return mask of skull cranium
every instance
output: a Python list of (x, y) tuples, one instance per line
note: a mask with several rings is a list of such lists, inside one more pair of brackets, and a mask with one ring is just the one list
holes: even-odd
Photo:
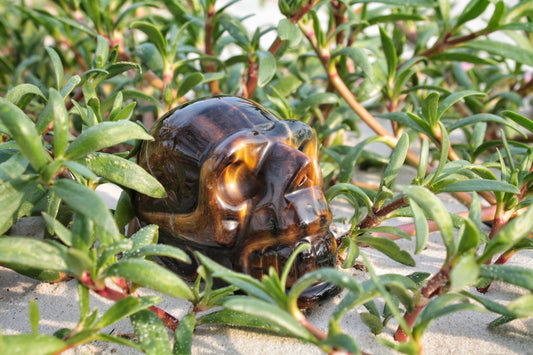
[[(144, 144), (139, 155), (139, 164), (158, 179), (166, 188), (168, 197), (164, 199), (154, 199), (144, 195), (136, 195), (137, 212), (142, 222), (159, 224), (161, 233), (160, 242), (177, 246), (190, 252), (197, 250), (230, 268), (260, 278), (273, 267), (280, 272), (294, 248), (307, 241), (312, 247), (299, 255), (289, 274), (287, 286), (291, 286), (297, 278), (309, 271), (326, 266), (334, 266), (336, 262), (336, 242), (329, 230), (332, 215), (322, 190), (322, 178), (317, 156), (316, 139), (310, 127), (301, 122), (281, 120), (257, 104), (241, 98), (224, 96), (195, 101), (173, 110), (157, 121), (152, 130), (155, 141)], [(312, 292), (333, 293), (334, 286), (323, 286), (309, 293), (312, 298)], [(192, 275), (195, 267), (178, 266), (176, 271)]]

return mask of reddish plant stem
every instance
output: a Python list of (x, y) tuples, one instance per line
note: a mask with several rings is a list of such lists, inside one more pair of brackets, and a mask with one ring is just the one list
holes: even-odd
[(252, 98), (253, 95), (257, 87), (258, 73), (257, 74), (258, 68), (258, 66), (253, 59), (253, 58), (250, 57), (248, 63), (248, 73), (246, 83), (244, 88), (243, 89), (243, 97), (248, 98)]
[[(88, 271), (84, 271), (79, 280), (80, 282), (99, 295), (103, 297), (114, 301), (118, 301), (129, 296), (138, 296), (135, 294), (130, 294), (126, 292), (123, 292), (112, 289), (107, 286), (97, 286), (94, 281), (91, 277)], [(179, 323), (179, 320), (170, 314), (163, 310), (155, 306), (150, 306), (149, 309), (157, 315), (162, 321), (165, 326), (170, 330), (175, 331)], [(119, 285), (123, 290), (125, 285), (126, 280), (119, 278)]]
[(434, 46), (419, 53), (415, 55), (429, 58), (443, 52), (450, 47), (454, 47), (477, 38), (481, 36), (488, 34), (493, 31), (481, 30), (476, 32), (475, 32), (462, 36), (452, 38), (450, 33), (444, 36), (441, 41), (436, 43)]
[[(411, 329), (418, 315), (427, 304), (431, 298), (439, 294), (439, 292), (444, 285), (449, 281), (449, 273), (452, 267), (448, 264), (445, 264), (438, 273), (434, 275), (420, 291), (421, 297), (417, 303), (412, 313), (405, 312), (404, 318), (406, 322)], [(394, 336), (394, 340), (402, 342), (408, 341), (408, 336), (404, 330), (399, 326)]]
[[(422, 310), (425, 306), (426, 305), (416, 305), (414, 308), (412, 313), (408, 313), (406, 312), (404, 316), (404, 320), (405, 320), (410, 329), (412, 329), (418, 315)], [(404, 342), (408, 341), (409, 338), (407, 334), (403, 328), (399, 327), (398, 327), (394, 335), (394, 339), (397, 341)]]
[(395, 211), (400, 208), (404, 207), (408, 205), (408, 201), (405, 196), (397, 199), (386, 205), (382, 208), (378, 210), (374, 210), (372, 214), (369, 213), (358, 225), (359, 228), (365, 229), (374, 227), (379, 225), (387, 216)]
[[(359, 103), (339, 75), (336, 68), (332, 64), (330, 67), (329, 52), (326, 50), (322, 51), (319, 47), (311, 32), (302, 31), (304, 34), (320, 60), (327, 74), (330, 81), (338, 92), (352, 109), (374, 132), (383, 137), (388, 137), (391, 141), (391, 146), (396, 146), (397, 139), (383, 127), (363, 105)], [(416, 167), (420, 163), (418, 155), (413, 150), (409, 149), (406, 156), (406, 161), (411, 165)], [(460, 192), (451, 194), (464, 205), (469, 206), (471, 202), (471, 196), (467, 193)], [(428, 167), (428, 174), (433, 170), (429, 167)]]
[[(215, 10), (214, 5), (208, 9), (207, 16), (205, 23), (205, 54), (210, 56), (214, 56), (213, 43), (213, 38), (214, 20)], [(209, 82), (209, 86), (212, 94), (215, 95), (220, 95), (220, 89), (218, 80), (214, 80)], [(212, 73), (216, 71), (216, 64), (212, 61), (208, 61), (205, 66), (205, 72)]]
[[(335, 27), (331, 29), (334, 30), (343, 24), (348, 20), (345, 15), (346, 7), (342, 2), (336, 0), (332, 0), (331, 2), (332, 12), (334, 17), (335, 23)], [(344, 41), (344, 31), (339, 31), (336, 35), (336, 41), (337, 45), (342, 45)]]
[[(314, 0), (312, 1), (306, 5), (301, 7), (299, 11), (294, 14), (291, 15), (290, 19), (291, 23), (295, 24), (305, 16), (320, 0)], [(276, 38), (269, 48), (268, 50), (271, 54), (275, 55), (277, 52), (281, 47), (285, 41), (286, 40), (283, 40), (278, 37), (276, 37)]]
[(322, 331), (310, 322), (308, 320), (305, 316), (302, 315), (302, 317), (298, 317), (297, 319), (299, 323), (305, 327), (317, 340), (322, 341), (326, 339), (327, 338), (327, 334)]
[(149, 309), (153, 312), (161, 319), (163, 323), (169, 330), (174, 331), (176, 330), (180, 322), (179, 319), (176, 318), (160, 308), (159, 308), (155, 306), (150, 306)]
[(511, 259), (511, 257), (515, 255), (517, 251), (518, 250), (511, 250), (509, 251), (504, 253), (500, 255), (496, 261), (493, 263), (496, 264), (500, 265), (504, 264)]

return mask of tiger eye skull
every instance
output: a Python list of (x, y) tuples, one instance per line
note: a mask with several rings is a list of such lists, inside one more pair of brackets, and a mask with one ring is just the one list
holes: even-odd
[[(176, 246), (185, 250), (194, 258), (193, 251), (198, 251), (231, 269), (249, 274), (259, 279), (273, 267), (280, 273), (292, 252), (302, 243), (311, 243), (311, 248), (299, 254), (287, 280), (288, 288), (306, 272), (327, 266), (336, 266), (336, 242), (329, 230), (331, 213), (323, 192), (323, 183), (317, 156), (316, 139), (310, 127), (299, 121), (281, 120), (259, 105), (243, 98), (223, 96), (194, 101), (172, 110), (156, 122), (151, 132), (156, 140), (144, 143), (138, 156), (139, 164), (162, 183), (168, 194), (167, 198), (155, 199), (138, 193), (135, 199), (138, 216), (143, 223), (158, 224), (160, 228), (159, 242)], [(307, 290), (299, 300), (301, 307), (311, 306), (319, 300), (337, 292), (334, 286), (327, 284), (318, 284)], [(187, 265), (168, 258), (165, 263), (173, 270), (186, 276), (194, 276), (196, 265)]]

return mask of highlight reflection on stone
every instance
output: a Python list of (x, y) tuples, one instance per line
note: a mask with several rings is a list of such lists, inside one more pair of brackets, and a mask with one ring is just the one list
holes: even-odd
[[(310, 271), (327, 266), (336, 266), (336, 242), (329, 230), (331, 213), (322, 190), (322, 178), (317, 156), (316, 139), (310, 127), (299, 121), (281, 120), (254, 102), (237, 97), (221, 96), (191, 102), (172, 110), (157, 121), (151, 131), (156, 141), (144, 143), (139, 154), (139, 164), (158, 179), (165, 187), (168, 197), (164, 199), (154, 199), (137, 193), (135, 200), (138, 215), (143, 223), (154, 223), (160, 226), (160, 242), (176, 246), (191, 253), (197, 250), (229, 268), (249, 274), (259, 279), (272, 267), (280, 272), (291, 253), (303, 242), (309, 242), (313, 247), (299, 255), (290, 273), (287, 287), (291, 286), (297, 278)], [(319, 284), (309, 289), (299, 300), (302, 307), (311, 306), (319, 300), (337, 292), (336, 288), (328, 284)], [(187, 265), (168, 258), (165, 263), (175, 271), (185, 276), (193, 277), (197, 265)]]

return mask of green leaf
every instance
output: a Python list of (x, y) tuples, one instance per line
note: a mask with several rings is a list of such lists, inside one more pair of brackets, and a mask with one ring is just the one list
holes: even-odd
[(29, 195), (36, 190), (38, 183), (37, 176), (33, 175), (23, 175), (12, 180), (4, 181), (0, 184), (0, 206), (3, 206), (0, 210), (0, 234), (2, 234), (8, 230), (18, 219), (18, 212), (22, 204), (27, 200)]
[(476, 18), (483, 13), (490, 3), (490, 0), (474, 0), (469, 2), (463, 11), (458, 17), (456, 21), (455, 26), (457, 28), (463, 25), (463, 24)]
[(5, 236), (0, 238), (0, 262), (26, 266), (43, 270), (67, 271), (67, 267), (64, 256), (60, 250), (51, 244), (35, 239), (23, 237), (15, 237)]
[(54, 231), (57, 236), (62, 242), (68, 246), (72, 246), (72, 235), (71, 231), (67, 228), (60, 222), (48, 214), (44, 212), (42, 212), (43, 219), (49, 228)]
[(94, 263), (90, 256), (86, 253), (88, 248), (81, 249), (77, 249), (71, 248), (67, 250), (66, 257), (67, 267), (69, 268), (69, 272), (75, 275), (76, 277), (81, 278), (84, 272), (89, 271), (92, 275), (92, 271), (94, 268)]
[(100, 150), (132, 139), (153, 140), (153, 138), (148, 134), (144, 128), (137, 124), (129, 121), (121, 121), (113, 122), (103, 122), (91, 127), (87, 129), (74, 140), (67, 149), (65, 153), (65, 157), (72, 160), (76, 160), (84, 157), (89, 154)]
[(263, 284), (258, 280), (247, 274), (239, 273), (224, 267), (207, 257), (196, 251), (196, 254), (202, 265), (212, 271), (214, 277), (218, 277), (230, 284), (237, 286), (240, 289), (248, 294), (269, 302), (274, 302)]
[(506, 12), (506, 7), (505, 2), (501, 0), (497, 2), (495, 6), (494, 11), (487, 25), (487, 29), (493, 31), (500, 29), (503, 18), (505, 16)]
[(54, 76), (55, 78), (56, 86), (57, 90), (61, 90), (64, 75), (63, 64), (60, 57), (59, 56), (55, 50), (51, 47), (45, 47), (46, 50), (50, 58), (52, 63)]
[(46, 98), (42, 92), (40, 88), (32, 84), (21, 84), (9, 89), (5, 96), (5, 99), (13, 103), (13, 104), (17, 104), (22, 99), (29, 95), (34, 96), (32, 95), (38, 96), (46, 100)]
[(404, 112), (392, 112), (390, 113), (386, 113), (375, 115), (378, 117), (386, 119), (397, 122), (418, 132), (426, 135), (429, 137), (434, 137), (430, 127), (426, 122), (415, 115), (411, 114), (408, 114)]
[(316, 93), (306, 98), (296, 107), (295, 114), (297, 116), (302, 115), (308, 112), (311, 107), (316, 107), (320, 105), (335, 105), (339, 103), (339, 99), (337, 95), (330, 93)]
[(478, 261), (479, 263), (483, 263), (489, 260), (498, 253), (503, 252), (511, 248), (521, 240), (528, 235), (528, 234), (533, 228), (533, 209), (530, 205), (525, 212), (508, 223), (490, 240)]
[(29, 310), (29, 317), (32, 330), (33, 334), (37, 334), (38, 332), (38, 325), (40, 316), (39, 315), (39, 309), (37, 304), (34, 299), (30, 299)]
[(475, 91), (469, 90), (464, 90), (466, 91), (461, 91), (453, 93), (447, 96), (441, 103), (438, 107), (437, 116), (437, 121), (442, 117), (443, 113), (456, 103), (466, 97), (473, 96), (486, 96), (486, 94), (482, 92)]
[(507, 192), (515, 194), (519, 194), (520, 193), (519, 189), (515, 186), (503, 181), (490, 180), (484, 179), (470, 179), (466, 180), (460, 180), (449, 184), (443, 187), (438, 189), (438, 192), (461, 192), (484, 191), (496, 191)]
[(120, 261), (110, 266), (104, 271), (103, 276), (106, 277), (116, 276), (124, 278), (141, 286), (150, 288), (156, 291), (175, 297), (193, 301), (195, 297), (189, 286), (178, 276), (174, 273), (153, 262), (141, 259), (136, 259), (128, 258)]
[(97, 42), (96, 49), (94, 53), (94, 67), (97, 68), (103, 68), (106, 64), (109, 58), (109, 44), (103, 36), (99, 35), (97, 37)]
[(529, 317), (533, 316), (533, 294), (528, 294), (518, 298), (514, 300), (508, 305), (508, 309), (515, 314), (520, 317)]
[(525, 288), (533, 292), (533, 270), (517, 266), (505, 265), (480, 265), (480, 276), (493, 280), (501, 281)]
[[(477, 247), (479, 243), (480, 237), (479, 227), (474, 224), (470, 219), (465, 218), (463, 221), (463, 225), (460, 230), (458, 236), (456, 244), (458, 245), (457, 254), (462, 254), (468, 252)], [(474, 202), (474, 199), (471, 201)], [(472, 215), (472, 213), (469, 214)]]
[(448, 50), (444, 52), (431, 57), (432, 62), (433, 61), (464, 62), (475, 64), (488, 65), (494, 65), (498, 62), (490, 58), (483, 58), (478, 55), (471, 54), (460, 50)]
[[(159, 111), (161, 108), (161, 103), (153, 96), (144, 92), (139, 90), (129, 89), (124, 89), (126, 90), (122, 90), (123, 98), (125, 100), (145, 101), (150, 103), (153, 104)], [(113, 95), (108, 99), (114, 99)], [(105, 109), (105, 106), (103, 106), (103, 109)], [(106, 102), (107, 104), (107, 99)]]
[(391, 293), (395, 295), (398, 299), (405, 307), (407, 312), (412, 313), (415, 307), (413, 297), (408, 291), (406, 287), (400, 282), (390, 281), (385, 284), (385, 288)]
[(4, 98), (0, 98), (0, 123), (3, 123), (9, 131), (8, 135), (16, 141), (20, 149), (35, 170), (39, 172), (50, 159), (50, 157), (44, 148), (41, 138), (37, 131), (33, 122), (22, 110)]
[(424, 187), (411, 185), (403, 189), (403, 192), (407, 195), (410, 200), (414, 200), (422, 209), (426, 215), (436, 223), (441, 233), (447, 252), (447, 258), (453, 254), (454, 248), (453, 222), (448, 211), (440, 199)]
[(288, 335), (299, 339), (313, 343), (317, 342), (316, 338), (303, 326), (287, 312), (279, 307), (268, 302), (246, 296), (229, 296), (223, 302), (223, 306), (227, 309), (239, 312), (243, 312), (252, 315), (260, 320), (271, 324), (281, 330), (282, 334)]
[(122, 191), (116, 205), (114, 216), (118, 228), (122, 231), (125, 226), (136, 216), (135, 211), (133, 204), (129, 195), (126, 191)]
[(432, 92), (423, 100), (422, 107), (422, 115), (428, 122), (430, 127), (434, 127), (439, 119), (438, 110), (438, 104), (440, 96), (439, 92)]
[[(452, 132), (456, 129), (461, 128), (468, 125), (474, 124), (480, 122), (496, 122), (502, 125), (504, 125), (512, 129), (521, 134), (524, 134), (519, 128), (512, 124), (511, 124), (506, 120), (494, 114), (483, 113), (481, 114), (476, 114), (459, 120), (448, 127), (448, 132)], [(506, 112), (511, 112), (509, 111), (503, 111)]]
[(174, 341), (173, 355), (190, 355), (191, 353), (193, 337), (193, 333), (195, 326), (195, 313), (189, 313), (181, 319), (177, 329), (174, 336), (175, 342)]
[(84, 177), (90, 180), (98, 180), (98, 176), (92, 171), (88, 168), (86, 166), (74, 161), (64, 161), (62, 165), (66, 167), (72, 172)]
[(130, 28), (138, 29), (145, 33), (150, 41), (154, 44), (163, 58), (167, 58), (167, 43), (161, 32), (152, 24), (147, 22), (141, 21), (136, 21), (131, 24)]
[(394, 79), (393, 88), (394, 86), (393, 95), (394, 98), (398, 99), (405, 89), (406, 84), (408, 80), (420, 70), (414, 66), (419, 62), (426, 59), (423, 57), (414, 57), (409, 60), (399, 68)]
[(382, 333), (383, 329), (383, 325), (380, 318), (370, 313), (359, 313), (360, 317), (363, 323), (369, 327), (372, 333), (376, 335)]
[(516, 319), (516, 316), (512, 315), (514, 316), (502, 316), (489, 323), (488, 328), (494, 328), (502, 325), (512, 321)]
[(110, 116), (109, 117), (109, 121), (111, 121), (130, 120), (132, 116), (137, 103), (135, 102), (131, 102), (131, 103), (127, 105), (122, 109), (115, 112), (112, 112)]
[(417, 318), (413, 330), (413, 334), (416, 339), (420, 339), (422, 335), (436, 318), (454, 312), (466, 310), (483, 311), (483, 309), (476, 305), (468, 303), (468, 299), (463, 296), (454, 294), (446, 294), (439, 296), (432, 299), (421, 312)]
[(81, 161), (83, 164), (96, 174), (109, 180), (117, 184), (137, 191), (154, 198), (162, 198), (167, 196), (164, 187), (155, 178), (134, 162), (112, 154), (102, 153), (97, 153), (91, 154)]
[(6, 182), (5, 181), (17, 178), (25, 172), (29, 164), (28, 160), (24, 156), (21, 152), (17, 152), (9, 155), (11, 156), (0, 164), (0, 181)]
[(416, 355), (421, 353), (421, 349), (419, 345), (414, 340), (410, 339), (405, 342), (394, 342), (382, 337), (381, 338), (377, 338), (378, 342), (400, 353), (405, 354), (412, 355)]
[(50, 189), (55, 193), (71, 207), (75, 211), (91, 219), (96, 224), (103, 228), (115, 238), (118, 239), (119, 232), (112, 215), (103, 200), (92, 190), (74, 181), (65, 179), (59, 179)]
[(387, 238), (374, 236), (368, 236), (362, 235), (357, 237), (356, 238), (356, 242), (369, 245), (371, 247), (381, 252), (386, 255), (393, 260), (408, 266), (415, 266), (415, 262), (409, 253), (405, 250), (401, 250), (399, 246), (393, 241)]
[(197, 325), (212, 324), (220, 324), (236, 326), (251, 327), (277, 332), (281, 332), (281, 329), (252, 315), (227, 309), (223, 309), (221, 310), (206, 314), (201, 316), (197, 321)]
[(424, 212), (420, 206), (412, 199), (410, 202), (410, 207), (412, 211), (413, 215), (414, 222), (416, 234), (416, 245), (415, 254), (419, 254), (425, 247), (427, 243), (429, 236), (429, 228)]
[(135, 50), (135, 54), (137, 54), (141, 60), (141, 62), (145, 65), (153, 72), (160, 77), (162, 77), (164, 71), (165, 65), (165, 61), (163, 55), (159, 51), (157, 47), (153, 43), (147, 42), (136, 46)]
[(169, 245), (159, 244), (153, 244), (138, 248), (137, 248), (128, 253), (128, 257), (143, 257), (156, 255), (159, 256), (165, 256), (174, 258), (182, 261), (188, 263), (192, 262), (189, 257), (185, 252), (178, 248)]
[(68, 144), (69, 126), (68, 114), (64, 103), (62, 95), (54, 89), (50, 89), (50, 102), (52, 109), (52, 114), (54, 118), (54, 125), (53, 130), (54, 134), (52, 138), (52, 143), (54, 155), (57, 158), (62, 157), (65, 151)]
[(121, 336), (115, 336), (104, 333), (99, 333), (95, 335), (94, 335), (93, 339), (106, 342), (119, 344), (123, 346), (127, 346), (137, 350), (140, 352), (144, 351), (143, 350), (138, 344), (132, 341), (126, 339)]
[(475, 258), (473, 254), (469, 254), (459, 259), (459, 260), (453, 267), (450, 274), (451, 287), (452, 291), (459, 291), (468, 286), (474, 285), (478, 279), (479, 271), (479, 266), (478, 266)]
[(43, 354), (50, 354), (59, 353), (67, 347), (63, 341), (53, 336), (42, 334), (18, 334), (16, 335), (4, 335), (0, 336), (0, 347), (3, 353), (11, 355)]
[(407, 152), (409, 148), (409, 139), (408, 134), (404, 133), (397, 142), (396, 146), (391, 154), (389, 161), (383, 173), (378, 193), (378, 197), (383, 188), (390, 190), (392, 190), (399, 172), (404, 163)]
[(130, 62), (116, 62), (106, 67), (105, 70), (109, 73), (106, 75), (106, 79), (109, 79), (124, 72), (131, 70), (136, 70), (140, 72), (142, 72), (140, 65), (136, 63)]
[(128, 296), (117, 301), (106, 311), (94, 326), (93, 328), (98, 330), (106, 327), (122, 319), (132, 315), (139, 311), (143, 310), (161, 301), (161, 298), (157, 296), (142, 296), (140, 297)]
[(387, 65), (388, 81), (392, 81), (395, 76), (397, 64), (398, 60), (396, 51), (393, 43), (391, 39), (382, 27), (379, 27), (380, 33), (381, 42), (386, 61), (387, 61)]
[(530, 49), (522, 48), (514, 44), (497, 41), (489, 40), (473, 40), (471, 41), (467, 41), (463, 46), (476, 50), (485, 51), (491, 54), (499, 56), (505, 59), (509, 59), (526, 65), (533, 66), (533, 51)]
[[(295, 249), (289, 257), (281, 273), (281, 275), (279, 279), (279, 289), (285, 289), (287, 283), (287, 279), (289, 275), (297, 257), (300, 253), (311, 248), (311, 245), (308, 243), (302, 243)], [(274, 276), (271, 278), (276, 279)]]
[(242, 24), (242, 23), (233, 18), (228, 15), (218, 15), (218, 21), (230, 35), (230, 36), (234, 38), (241, 47), (246, 48), (249, 46), (250, 40), (246, 28)]
[(180, 83), (178, 88), (177, 97), (179, 98), (183, 96), (197, 85), (201, 83), (204, 79), (204, 77), (202, 73), (198, 72), (192, 72), (194, 73), (187, 74)]
[[(104, 266), (111, 261), (114, 262), (113, 256), (117, 255), (117, 254), (126, 252), (132, 250), (133, 245), (133, 241), (130, 239), (121, 239), (107, 246), (100, 254), (97, 261), (96, 268), (97, 273)], [(122, 258), (127, 258), (124, 254)]]
[(151, 310), (143, 309), (131, 315), (130, 320), (138, 339), (139, 343), (146, 354), (157, 355), (161, 354), (162, 355), (171, 354), (171, 349), (168, 337), (168, 331), (159, 317), (153, 312)]
[(358, 246), (353, 239), (349, 237), (344, 237), (343, 240), (342, 244), (348, 244), (347, 246), (347, 250), (342, 266), (343, 269), (347, 269), (352, 267), (355, 263), (356, 260), (359, 255), (359, 248)]
[[(398, 322), (400, 327), (402, 328), (409, 337), (411, 337), (411, 331), (409, 326), (406, 321), (402, 316), (400, 311), (397, 305), (394, 300), (385, 288), (384, 284), (387, 279), (386, 275), (378, 277), (375, 272), (367, 257), (363, 253), (362, 255), (365, 267), (366, 266), (371, 279), (367, 281), (372, 284), (379, 291), (391, 313)], [(401, 281), (402, 277), (399, 275), (390, 275), (394, 279), (398, 279), (400, 284), (402, 283)], [(402, 278), (415, 286), (413, 281), (406, 277)]]
[(353, 337), (346, 334), (340, 333), (336, 334), (328, 334), (328, 337), (320, 342), (318, 345), (323, 346), (333, 347), (337, 349), (343, 349), (347, 350), (351, 354), (362, 354), (356, 343)]
[(135, 233), (130, 238), (133, 242), (132, 250), (134, 250), (148, 245), (157, 243), (158, 237), (158, 226), (154, 224), (148, 225), (142, 228)]
[(356, 65), (360, 67), (364, 74), (366, 79), (372, 80), (374, 76), (373, 68), (368, 58), (367, 53), (363, 49), (355, 47), (344, 47), (334, 53), (332, 57), (333, 58), (339, 55), (344, 55), (350, 58)]
[(264, 50), (258, 50), (254, 53), (257, 55), (259, 62), (258, 75), (258, 79), (257, 86), (262, 87), (269, 83), (274, 76), (277, 70), (277, 66), (275, 57), (269, 52)]
[(488, 310), (491, 312), (497, 313), (506, 316), (510, 317), (514, 317), (514, 314), (507, 309), (507, 307), (506, 307), (501, 304), (491, 300), (490, 299), (479, 296), (479, 294), (472, 294), (466, 291), (461, 291), (461, 295), (462, 294), (466, 296), (475, 300), (481, 304)]
[(502, 114), (528, 130), (533, 133), (533, 121), (530, 119), (515, 112), (511, 111), (502, 111)]
[(302, 38), (302, 34), (300, 30), (297, 25), (292, 23), (289, 19), (283, 17), (278, 24), (277, 30), (278, 32), (278, 36), (281, 40), (288, 41), (290, 46), (295, 46), (300, 43)]
[(445, 34), (449, 29), (450, 15), (450, 2), (447, 0), (437, 0), (438, 6), (438, 12), (439, 18), (443, 24)]
[(344, 195), (346, 196), (350, 196), (362, 202), (366, 205), (368, 211), (371, 211), (372, 206), (372, 202), (366, 193), (360, 188), (350, 183), (338, 183), (328, 188), (325, 195), (328, 202), (331, 202), (335, 197)]
[(358, 0), (355, 2), (360, 3), (380, 3), (389, 5), (404, 6), (429, 7), (433, 7), (434, 5), (434, 1), (430, 0)]

